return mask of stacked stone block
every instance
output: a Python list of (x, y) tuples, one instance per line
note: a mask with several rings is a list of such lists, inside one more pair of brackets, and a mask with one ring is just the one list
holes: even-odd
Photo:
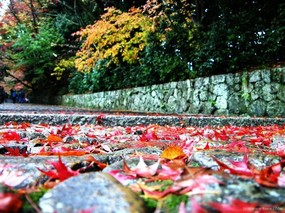
[(191, 114), (218, 115), (254, 116), (261, 117), (265, 116), (270, 117), (281, 117), (285, 116), (285, 67), (278, 68), (231, 74), (211, 76), (211, 77), (191, 79), (184, 81), (141, 87), (112, 91), (108, 91), (82, 95), (65, 95), (60, 100), (62, 105), (73, 106), (103, 110), (122, 110), (146, 112), (168, 113)]

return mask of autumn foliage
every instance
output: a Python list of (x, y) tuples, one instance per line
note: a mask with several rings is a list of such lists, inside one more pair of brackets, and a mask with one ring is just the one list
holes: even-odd
[(75, 61), (75, 65), (78, 70), (88, 72), (95, 66), (98, 61), (107, 59), (111, 63), (118, 64), (124, 62), (130, 64), (137, 63), (140, 58), (140, 54), (146, 46), (148, 33), (152, 31), (152, 24), (151, 19), (143, 15), (141, 10), (133, 8), (128, 12), (123, 12), (114, 8), (109, 8), (105, 14), (93, 25), (88, 26), (84, 29), (76, 33), (83, 42), (81, 50), (77, 54), (77, 58)]

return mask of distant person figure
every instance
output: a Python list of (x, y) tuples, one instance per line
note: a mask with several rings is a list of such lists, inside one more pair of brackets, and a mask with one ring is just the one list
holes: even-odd
[(10, 90), (10, 95), (13, 102), (14, 103), (16, 103), (17, 97), (17, 92), (13, 89)]
[(25, 97), (25, 93), (23, 89), (22, 88), (19, 92), (18, 90), (17, 96), (17, 100), (16, 98), (17, 103), (25, 103), (26, 102)]
[(0, 86), (0, 103), (4, 103), (6, 94), (3, 86)]

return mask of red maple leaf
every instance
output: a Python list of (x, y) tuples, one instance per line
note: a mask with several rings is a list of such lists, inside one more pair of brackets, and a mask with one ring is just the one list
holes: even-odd
[(285, 160), (267, 167), (258, 172), (255, 177), (255, 181), (262, 185), (269, 187), (277, 187), (282, 186), (282, 185), (280, 181), (282, 181), (280, 174), (285, 166)]
[(258, 170), (248, 162), (247, 156), (245, 155), (242, 161), (233, 161), (229, 160), (233, 166), (234, 167), (230, 167), (224, 163), (213, 157), (220, 167), (220, 170), (224, 170), (227, 171), (232, 174), (252, 178), (254, 178), (255, 181), (261, 185), (269, 187), (277, 187), (282, 186), (282, 177), (279, 176), (281, 172), (285, 166), (285, 160), (284, 160), (280, 162), (264, 168), (265, 169)]
[(227, 213), (229, 212), (234, 213), (238, 213), (242, 212), (246, 213), (253, 212), (257, 206), (257, 203), (248, 203), (241, 200), (235, 199), (228, 203), (218, 203), (214, 202), (208, 203), (210, 206), (222, 213)]
[(9, 152), (4, 154), (6, 155), (15, 156), (29, 157), (28, 156), (28, 155), (26, 151), (27, 150), (23, 150), (21, 151), (19, 147), (13, 148), (9, 147), (5, 147), (5, 149)]
[(3, 134), (3, 138), (9, 141), (15, 140), (18, 141), (22, 138), (20, 136), (17, 132), (13, 131), (7, 131), (9, 132), (4, 132)]
[(230, 167), (216, 158), (214, 156), (213, 158), (217, 163), (220, 167), (220, 170), (225, 170), (232, 174), (237, 175), (248, 177), (253, 177), (254, 175), (253, 171), (249, 168), (248, 163), (248, 159), (246, 155), (244, 155), (244, 157), (242, 161), (233, 161), (229, 160), (233, 166), (234, 167)]
[(79, 172), (78, 171), (74, 171), (67, 167), (62, 161), (60, 155), (58, 161), (47, 161), (47, 163), (51, 164), (54, 168), (54, 170), (45, 171), (41, 169), (37, 169), (46, 175), (51, 178), (60, 179), (58, 180), (63, 181), (73, 176), (75, 176), (79, 174)]
[(152, 131), (147, 131), (147, 132), (141, 135), (140, 140), (140, 141), (144, 141), (144, 142), (153, 140), (157, 140), (159, 139), (157, 135)]
[(106, 116), (103, 114), (99, 114), (96, 119), (98, 125), (102, 125), (103, 123), (103, 118)]

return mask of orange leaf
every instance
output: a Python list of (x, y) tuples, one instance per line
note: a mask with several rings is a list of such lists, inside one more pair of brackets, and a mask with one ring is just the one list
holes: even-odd
[(50, 134), (47, 139), (49, 143), (50, 142), (63, 142), (63, 139), (60, 137), (53, 134)]
[(166, 159), (172, 160), (179, 157), (184, 157), (185, 155), (185, 154), (182, 149), (181, 147), (177, 146), (173, 145), (175, 146), (170, 146), (168, 147), (162, 152), (161, 157), (165, 158)]
[(103, 169), (108, 165), (97, 160), (92, 156), (88, 156), (84, 159), (87, 159), (85, 160), (96, 164), (100, 169)]

